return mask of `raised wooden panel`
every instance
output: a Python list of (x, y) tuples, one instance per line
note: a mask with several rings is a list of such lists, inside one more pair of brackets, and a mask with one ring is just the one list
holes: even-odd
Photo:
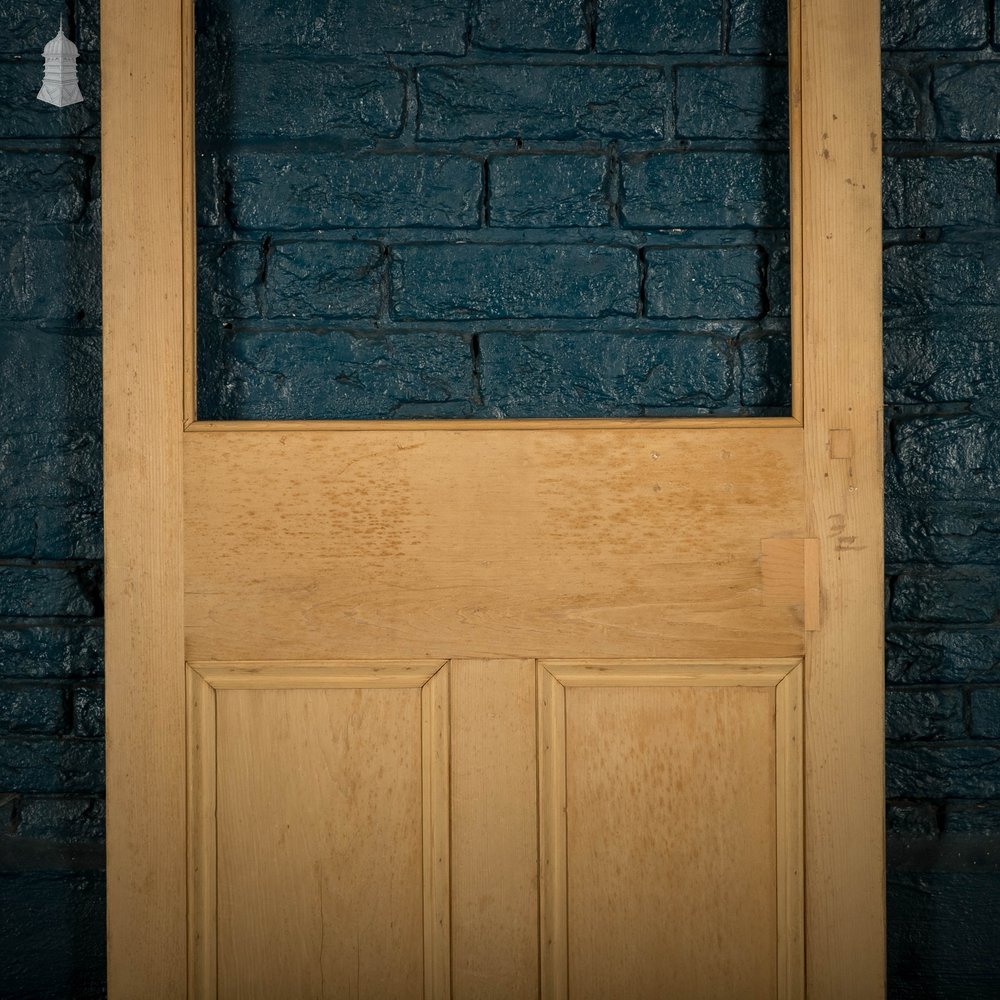
[(189, 889), (190, 995), (194, 1000), (269, 1000), (281, 996), (391, 996), (440, 1000), (450, 992), (448, 670), (438, 663), (382, 664), (200, 664), (189, 667), (190, 871)]
[(192, 659), (245, 659), (267, 654), (318, 659), (335, 647), (340, 655), (526, 657), (549, 656), (692, 656), (780, 656), (801, 654), (803, 646), (803, 587), (782, 590), (782, 600), (764, 600), (761, 549), (763, 538), (803, 535), (800, 428), (667, 430), (658, 427), (647, 430), (490, 431), (316, 431), (203, 432), (185, 435), (187, 651)]
[(588, 663), (547, 662), (539, 665), (540, 840), (542, 853), (542, 995), (550, 1000), (627, 996), (632, 1000), (678, 997), (693, 1000), (726, 997), (795, 1000), (803, 998), (801, 664), (784, 662), (758, 665), (714, 663)]

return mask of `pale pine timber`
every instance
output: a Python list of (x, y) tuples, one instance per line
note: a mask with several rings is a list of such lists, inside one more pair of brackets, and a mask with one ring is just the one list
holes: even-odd
[[(802, 107), (801, 112), (802, 191), (801, 290), (804, 336), (804, 458), (808, 535), (819, 540), (820, 629), (807, 632), (805, 666), (807, 989), (810, 1000), (875, 1000), (885, 993), (883, 718), (883, 609), (881, 287), (881, 105), (878, 0), (801, 0)], [(847, 460), (831, 455), (831, 436), (839, 451), (844, 435), (849, 431), (852, 454)]]
[[(727, 664), (602, 662), (599, 666), (555, 661), (539, 664), (539, 745), (544, 807), (540, 813), (542, 856), (542, 996), (547, 997), (708, 997), (735, 996), (802, 1000), (801, 662), (763, 663), (757, 673), (736, 662), (726, 684), (721, 681)], [(662, 683), (675, 670), (678, 683)]]
[(538, 911), (537, 774), (535, 703), (535, 663), (530, 660), (453, 660), (450, 664), (452, 720), (451, 774), (453, 994), (463, 1000), (527, 1000), (538, 996)]
[(388, 427), (379, 433), (186, 434), (187, 649), (191, 659), (251, 659), (270, 643), (289, 657), (359, 656), (507, 657), (656, 655), (776, 657), (802, 654), (802, 592), (784, 602), (764, 602), (760, 540), (780, 533), (802, 534), (801, 429), (696, 431), (692, 430), (499, 432), (401, 432)]
[(183, 643), (182, 448), (184, 374), (182, 329), (190, 304), (192, 260), (184, 252), (185, 165), (193, 164), (189, 119), (185, 116), (184, 55), (192, 27), (183, 3), (158, 0), (101, 0), (101, 86), (102, 158), (105, 637), (106, 662), (108, 991), (114, 999), (178, 1000), (186, 991), (185, 692)]
[[(301, 664), (191, 665), (191, 852), (192, 944), (189, 996), (199, 999), (279, 996), (287, 988), (301, 995), (449, 997), (449, 717), (447, 664), (356, 664), (333, 661), (312, 666), (308, 675)], [(282, 882), (301, 891), (280, 891)]]

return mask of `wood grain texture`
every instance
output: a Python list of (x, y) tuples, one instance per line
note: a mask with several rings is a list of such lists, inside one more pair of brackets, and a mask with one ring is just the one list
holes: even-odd
[(422, 814), (421, 691), (407, 688), (305, 691), (293, 689), (217, 691), (218, 879), (219, 997), (268, 1000), (280, 996), (331, 998), (349, 996), (424, 997)]
[(761, 556), (763, 599), (766, 604), (794, 604), (804, 609), (805, 572), (804, 539), (787, 537), (761, 539)]
[(829, 437), (829, 452), (830, 458), (847, 460), (853, 457), (853, 435), (850, 430), (842, 429), (831, 429)]
[(440, 432), (187, 434), (185, 459), (188, 650), (192, 659), (252, 659), (271, 644), (289, 657), (360, 656), (650, 656), (782, 656), (802, 653), (801, 607), (763, 604), (759, 540), (780, 533), (802, 534), (801, 430), (547, 432)]
[(210, 1000), (217, 995), (217, 882), (216, 815), (217, 805), (216, 714), (215, 691), (196, 670), (189, 670), (187, 711), (188, 739), (187, 767), (188, 781), (187, 822), (188, 876), (188, 997), (192, 1000)]
[(452, 918), (453, 994), (463, 1000), (527, 1000), (538, 996), (538, 879), (535, 663), (529, 660), (454, 660), (450, 663), (452, 719)]
[(540, 993), (543, 1000), (568, 1000), (568, 935), (566, 785), (566, 740), (565, 689), (550, 671), (540, 666), (537, 671), (537, 708), (540, 880)]
[(805, 996), (805, 883), (804, 850), (803, 695), (803, 668), (800, 662), (777, 684), (775, 692), (777, 856), (777, 1000), (799, 1000)]
[[(243, 684), (236, 677), (242, 665), (191, 665), (189, 672), (189, 823), (191, 951), (189, 977), (191, 998), (299, 996), (334, 997), (344, 995), (444, 998), (450, 996), (449, 686), (447, 665), (428, 663), (354, 664), (334, 661), (314, 666), (309, 685), (301, 684), (302, 664), (245, 664)], [(339, 683), (318, 683), (324, 670)]]
[[(809, 536), (820, 539), (821, 629), (807, 634), (805, 688), (808, 993), (815, 1000), (882, 997), (885, 991), (883, 800), (883, 606), (881, 299), (881, 126), (878, 0), (802, 0), (802, 212), (801, 259), (803, 271), (805, 470)], [(850, 431), (853, 455), (847, 460), (832, 457), (828, 445), (833, 430)]]
[[(801, 661), (764, 665), (756, 677), (736, 663), (729, 684), (716, 683), (725, 665), (700, 676), (685, 662), (649, 664), (645, 674), (626, 660), (616, 686), (605, 683), (614, 668), (607, 664), (596, 684), (582, 683), (578, 665), (553, 663), (539, 666), (539, 731), (542, 786), (542, 995), (582, 997), (762, 997), (802, 1000)], [(687, 682), (664, 686), (661, 675), (673, 667)], [(578, 682), (565, 687), (559, 678)]]
[(214, 689), (266, 689), (278, 687), (307, 689), (338, 688), (376, 688), (423, 687), (445, 664), (441, 661), (414, 660), (410, 661), (309, 661), (278, 660), (249, 662), (192, 662), (188, 666)]
[(574, 688), (566, 693), (567, 857), (569, 996), (576, 1000), (602, 1000), (613, 995), (652, 1000), (672, 995), (688, 998), (736, 997), (769, 1000), (776, 995), (775, 820), (773, 689), (731, 687), (710, 689), (625, 687), (612, 689)]
[(797, 657), (763, 662), (737, 660), (715, 661), (688, 661), (631, 659), (626, 661), (609, 659), (580, 661), (548, 660), (540, 661), (540, 666), (551, 674), (564, 687), (617, 687), (631, 685), (646, 687), (671, 686), (754, 686), (773, 687), (801, 662)]
[[(448, 1000), (451, 995), (451, 891), (450, 882), (451, 860), (450, 811), (450, 671), (446, 665), (434, 673), (421, 688), (421, 722), (422, 736), (421, 755), (423, 879), (423, 1000)], [(384, 958), (393, 961), (391, 950)]]
[(183, 3), (167, 0), (101, 0), (102, 152), (105, 636), (106, 642), (108, 987), (112, 1000), (178, 998), (186, 992), (185, 729), (185, 679), (183, 649), (182, 513), (183, 329), (191, 261), (185, 259), (183, 223), (185, 188), (183, 164), (194, 162), (182, 102), (184, 62)]
[(804, 627), (807, 632), (814, 632), (819, 630), (821, 626), (821, 575), (820, 540), (816, 538), (806, 538), (804, 542), (803, 559), (804, 563), (803, 567), (805, 587), (804, 592), (804, 609), (803, 613)]
[(190, 433), (236, 433), (259, 432), (280, 434), (295, 431), (336, 431), (340, 433), (382, 431), (388, 429), (399, 431), (449, 432), (470, 430), (479, 433), (522, 431), (532, 433), (551, 430), (597, 431), (632, 429), (723, 430), (757, 428), (767, 430), (801, 427), (801, 420), (795, 417), (674, 417), (600, 418), (455, 419), (391, 420), (352, 420), (338, 421), (316, 420), (242, 421), (200, 421), (185, 428)]

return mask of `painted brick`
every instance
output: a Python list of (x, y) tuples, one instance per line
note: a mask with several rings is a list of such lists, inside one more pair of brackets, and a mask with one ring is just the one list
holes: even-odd
[(890, 228), (994, 225), (998, 220), (997, 176), (995, 158), (982, 156), (953, 158), (925, 157), (889, 157), (884, 161), (883, 212), (885, 225)]
[(995, 905), (1000, 892), (1000, 873), (987, 871), (965, 872), (934, 871), (912, 872), (891, 872), (888, 878), (888, 971), (891, 1000), (929, 1000), (933, 998), (961, 998), (965, 1000), (992, 1000), (996, 995), (996, 943), (1000, 936), (1000, 909)]
[(0, 117), (0, 139), (23, 139), (89, 136), (96, 137), (99, 133), (99, 106), (97, 98), (99, 91), (98, 66), (81, 62), (78, 66), (79, 82), (86, 101), (61, 109), (37, 100), (36, 96), (42, 80), (43, 64), (40, 58), (29, 61), (0, 62), (0, 91), (4, 96), (3, 113)]
[(886, 834), (890, 844), (896, 839), (927, 838), (936, 838), (939, 833), (939, 810), (935, 803), (928, 802), (899, 800), (888, 800), (886, 812)]
[(68, 723), (67, 699), (65, 690), (60, 686), (36, 684), (5, 684), (0, 687), (0, 732), (19, 734), (57, 734), (65, 731)]
[(4, 387), (0, 399), (0, 422), (6, 433), (43, 432), (54, 424), (69, 430), (95, 427), (100, 421), (101, 342), (99, 335), (69, 335), (34, 329), (6, 329), (0, 339), (0, 383)]
[(893, 582), (889, 613), (894, 622), (954, 623), (982, 624), (993, 622), (1000, 610), (1000, 576), (994, 567), (973, 567), (945, 568), (929, 566), (906, 568)]
[(1000, 565), (1000, 506), (995, 504), (920, 500), (912, 504), (891, 495), (888, 500), (886, 514), (886, 558), (892, 562), (932, 562), (948, 564), (979, 563)]
[(225, 167), (230, 186), (232, 220), (237, 227), (252, 230), (308, 230), (329, 227), (400, 227), (413, 226), (463, 228), (478, 226), (483, 172), (482, 162), (467, 157), (416, 155), (370, 155), (348, 158), (341, 154), (291, 155), (287, 153), (244, 154), (229, 158)]
[(86, 163), (82, 157), (51, 153), (19, 153), (5, 150), (0, 161), (0, 224), (70, 223), (80, 221), (85, 207), (85, 190), (88, 180)]
[(481, 0), (475, 13), (472, 31), (473, 46), (494, 50), (583, 51), (589, 47), (588, 31), (583, 4), (558, 0)]
[(597, 50), (604, 52), (719, 52), (721, 42), (721, 8), (717, 0), (650, 0), (640, 3), (629, 0), (597, 0)]
[(603, 156), (545, 154), (494, 157), (490, 161), (489, 223), (497, 227), (532, 227), (605, 226), (611, 221), (606, 175), (607, 159)]
[(263, 0), (235, 2), (228, 0), (199, 0), (199, 27), (203, 35), (219, 37), (220, 44), (229, 45), (238, 38), (239, 51), (268, 53), (277, 50), (303, 55), (334, 52), (341, 56), (398, 52), (462, 54), (465, 49), (467, 3), (463, 0)]
[(103, 791), (104, 777), (104, 745), (102, 741), (44, 737), (12, 737), (0, 741), (0, 787), (31, 793), (97, 793)]
[[(84, 232), (74, 232), (61, 237), (28, 231), (7, 231), (4, 247), (0, 252), (0, 312), (9, 320), (46, 320), (77, 325), (98, 325), (100, 321), (100, 263), (92, 238)], [(61, 280), (51, 281), (52, 274), (60, 274)]]
[(756, 318), (762, 311), (763, 257), (759, 249), (751, 247), (721, 248), (695, 248), (680, 247), (646, 250), (647, 275), (645, 289), (647, 315), (654, 318)]
[(104, 735), (105, 704), (103, 687), (85, 685), (74, 688), (72, 698), (73, 733), (79, 737), (100, 737)]
[(680, 66), (677, 70), (677, 135), (685, 138), (780, 139), (788, 136), (788, 81), (786, 68), (754, 65), (706, 66)]
[[(44, 46), (56, 33), (59, 28), (59, 17), (61, 10), (45, 0), (18, 0), (17, 3), (4, 4), (0, 9), (0, 52), (7, 54), (21, 53), (38, 57)], [(72, 39), (73, 35), (66, 25), (68, 34)]]
[(969, 693), (970, 705), (970, 734), (974, 737), (995, 740), (1000, 740), (1000, 688), (990, 688), (988, 689), (974, 689)]
[[(224, 319), (317, 317), (321, 318), (374, 317), (380, 308), (383, 255), (381, 248), (370, 244), (318, 242), (265, 243), (261, 244), (233, 244), (223, 250), (217, 264), (209, 257), (218, 282), (213, 299), (213, 315)], [(203, 260), (202, 267), (210, 264)]]
[(977, 627), (936, 628), (924, 625), (906, 628), (891, 627), (886, 633), (886, 680), (892, 684), (965, 683), (980, 681), (1000, 683), (1000, 629)]
[(27, 795), (18, 797), (15, 834), (24, 839), (57, 841), (63, 844), (86, 843), (100, 843), (104, 836), (105, 812), (103, 800), (87, 796), (50, 796)]
[(788, 25), (786, 0), (730, 0), (729, 13), (729, 51), (738, 54), (783, 54), (787, 52)]
[(913, 499), (930, 498), (994, 501), (1000, 489), (1000, 426), (995, 421), (973, 414), (954, 417), (923, 417), (896, 423), (893, 427), (893, 452), (887, 463), (887, 491), (895, 495), (906, 495)]
[(4, 970), (3, 991), (5, 1000), (52, 1000), (71, 997), (75, 1000), (103, 1000), (106, 996), (105, 876), (100, 871), (75, 871), (66, 866), (60, 870), (0, 872), (0, 939), (17, 944), (4, 949)]
[(778, 227), (787, 225), (787, 157), (750, 153), (669, 153), (626, 158), (623, 162), (623, 222), (626, 226), (649, 228), (704, 227), (732, 228), (745, 227)]
[(947, 834), (974, 835), (983, 839), (996, 840), (1000, 835), (1000, 801), (968, 801), (955, 800), (944, 803), (942, 829)]
[(959, 244), (950, 243), (889, 246), (884, 255), (884, 300), (887, 311), (921, 314), (941, 310), (967, 310), (974, 307), (995, 307), (1000, 301), (1000, 249), (992, 242)]
[(788, 246), (778, 246), (773, 249), (768, 256), (766, 272), (766, 280), (768, 308), (769, 315), (776, 317), (789, 317), (791, 306), (791, 254)]
[(892, 740), (914, 740), (959, 739), (965, 735), (963, 695), (961, 690), (951, 689), (913, 690), (909, 689), (891, 689), (886, 692), (886, 738)]
[(917, 745), (889, 747), (886, 752), (886, 791), (889, 796), (916, 798), (983, 798), (1000, 797), (1000, 748), (981, 746), (943, 746)]
[(72, 569), (57, 567), (0, 565), (0, 617), (21, 617), (36, 618), (59, 617), (92, 617), (98, 612), (100, 575), (96, 567), (85, 565)]
[(81, 53), (96, 53), (99, 47), (100, 23), (100, 0), (75, 0), (76, 42)]
[(913, 316), (888, 318), (885, 325), (885, 398), (888, 403), (943, 403), (961, 401), (1000, 399), (1000, 342), (996, 336), (1000, 326), (1000, 309), (964, 315), (959, 323), (949, 316)]
[(544, 333), (526, 334), (486, 333), (479, 336), (479, 367), (484, 409), (492, 417), (523, 418), (550, 416), (625, 416), (694, 414), (736, 408), (733, 348), (727, 338), (700, 333), (682, 334), (601, 332), (597, 333)]
[(101, 493), (102, 460), (100, 439), (94, 428), (73, 432), (9, 433), (0, 437), (0, 543), (0, 552), (11, 557), (54, 560), (71, 559), (91, 560), (100, 558), (102, 531)]
[(226, 336), (219, 346), (220, 365), (224, 385), (207, 414), (214, 419), (379, 419), (389, 417), (428, 417), (469, 416), (474, 393), (471, 345), (461, 335), (412, 333), (366, 336), (334, 331), (318, 334), (293, 334), (285, 332), (247, 333)]
[(738, 341), (740, 403), (746, 412), (767, 415), (777, 412), (788, 413), (791, 403), (791, 361), (790, 338), (787, 332), (768, 331), (748, 334), (741, 334)]
[(888, 2), (882, 3), (882, 47), (895, 50), (930, 49), (975, 49), (987, 44), (987, 6), (979, 0), (908, 0), (904, 3)]
[(484, 138), (567, 139), (624, 138), (638, 140), (656, 140), (667, 136), (666, 118), (671, 105), (671, 86), (661, 69), (631, 66), (546, 66), (513, 64), (422, 68), (417, 73), (420, 108), (416, 131), (420, 140), (451, 140)]
[(38, 678), (67, 679), (97, 677), (103, 673), (103, 630), (98, 624), (51, 627), (20, 627), (0, 626), (0, 678)]
[(638, 307), (638, 257), (632, 249), (614, 247), (511, 245), (461, 245), (421, 245), (394, 248), (392, 266), (392, 306), (394, 315), (402, 319), (444, 320), (545, 317), (588, 318), (635, 315)]
[[(199, 76), (196, 91), (196, 123), (202, 140), (263, 139), (321, 137), (325, 140), (342, 139), (374, 140), (395, 137), (402, 128), (405, 88), (402, 74), (382, 63), (359, 66), (312, 60), (256, 60), (240, 59), (225, 63), (225, 71)], [(211, 65), (208, 55), (202, 58)]]
[(924, 122), (924, 98), (925, 88), (907, 72), (883, 66), (882, 85), (883, 137), (890, 140), (927, 138), (928, 129)]
[(224, 191), (221, 179), (220, 156), (216, 153), (208, 153), (204, 151), (197, 151), (195, 163), (196, 203), (196, 224), (199, 229), (205, 229), (222, 225), (225, 220), (225, 210), (223, 205)]
[(966, 64), (954, 64), (937, 67), (934, 72), (933, 85), (934, 98), (940, 136), (945, 139), (979, 141), (1000, 139), (1000, 61)]

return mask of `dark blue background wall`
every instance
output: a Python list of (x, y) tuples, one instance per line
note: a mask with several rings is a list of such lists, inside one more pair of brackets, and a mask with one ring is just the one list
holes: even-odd
[(101, 558), (99, 144), (96, 0), (70, 5), (68, 29), (82, 50), (80, 78), (88, 102), (62, 111), (34, 100), (41, 82), (41, 49), (57, 30), (61, 5), (43, 0), (15, 0), (0, 7), (0, 257), (0, 744), (0, 996), (8, 998), (87, 998), (104, 996), (103, 801)]
[(724, 18), (718, 0), (523, 3), (506, 0), (332, 4), (300, 2), (200, 3), (199, 139), (201, 195), (201, 413), (210, 418), (577, 416), (785, 412), (788, 400), (787, 91), (781, 56), (771, 58), (760, 12), (745, 7)]
[[(200, 3), (200, 211), (204, 412), (223, 416), (423, 416), (781, 411), (786, 404), (787, 362), (780, 156), (782, 16), (772, 0), (686, 0), (346, 3), (351, 15), (318, 19), (319, 1)], [(996, 998), (1000, 961), (1000, 505), (1000, 267), (997, 166), (1000, 149), (1000, 36), (989, 0), (909, 0), (885, 5), (887, 529), (890, 996)], [(99, 211), (96, 0), (79, 0), (65, 8), (81, 50), (85, 105), (60, 111), (37, 102), (42, 45), (54, 32), (60, 4), (26, 0), (0, 10), (0, 222), (0, 372), (0, 934), (5, 998), (103, 996), (102, 755), (100, 696)]]

